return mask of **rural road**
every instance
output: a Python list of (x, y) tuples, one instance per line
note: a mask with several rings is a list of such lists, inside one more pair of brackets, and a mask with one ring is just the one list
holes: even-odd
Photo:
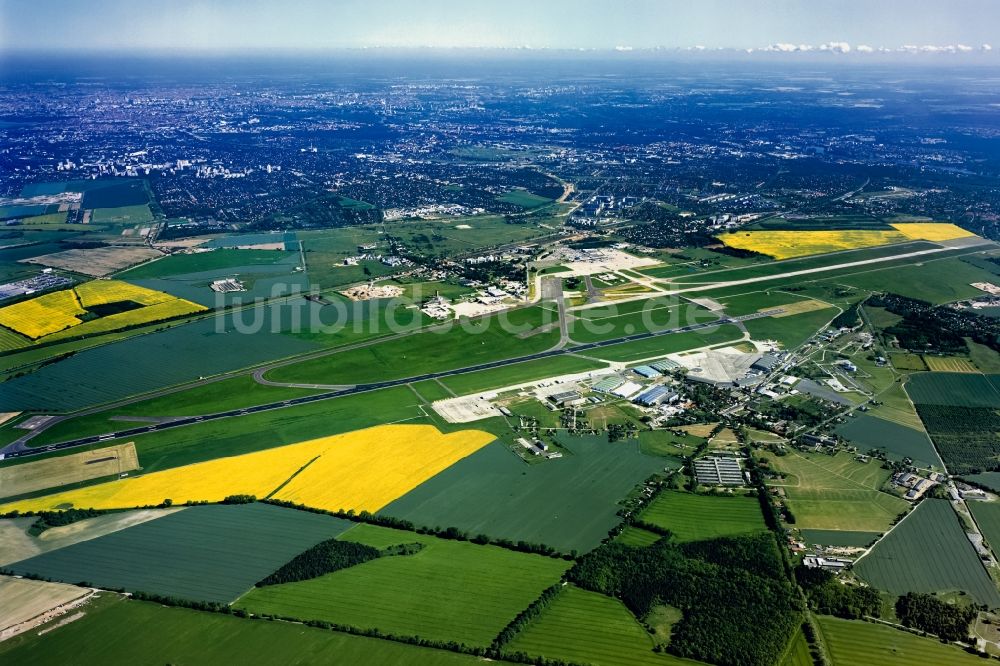
[(199, 416), (183, 417), (160, 423), (151, 424), (104, 434), (79, 438), (49, 445), (31, 448), (19, 440), (8, 445), (0, 451), (7, 458), (30, 456), (103, 442), (113, 439), (128, 437), (185, 426), (197, 423), (241, 416), (378, 390), (430, 379), (436, 379), (502, 367), (527, 361), (583, 352), (627, 342), (643, 340), (671, 334), (699, 330), (773, 315), (784, 311), (779, 308), (737, 317), (724, 317), (716, 321), (653, 332), (645, 332), (602, 341), (580, 344), (572, 347), (553, 349), (543, 352), (444, 371), (373, 383), (360, 384), (342, 389), (271, 403)]

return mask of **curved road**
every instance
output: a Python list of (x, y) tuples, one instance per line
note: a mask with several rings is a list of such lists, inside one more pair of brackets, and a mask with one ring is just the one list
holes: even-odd
[(572, 347), (552, 349), (548, 351), (455, 369), (393, 380), (357, 385), (338, 390), (245, 408), (192, 417), (182, 417), (164, 422), (70, 440), (51, 445), (29, 448), (23, 442), (17, 441), (4, 448), (2, 452), (7, 458), (29, 456), (88, 445), (119, 438), (123, 438), (205, 422), (241, 416), (403, 385), (413, 382), (487, 370), (527, 361), (569, 354), (676, 333), (693, 331), (778, 314), (784, 310), (778, 308), (739, 317), (725, 317), (715, 321), (654, 332), (647, 332), (596, 342), (581, 344)]

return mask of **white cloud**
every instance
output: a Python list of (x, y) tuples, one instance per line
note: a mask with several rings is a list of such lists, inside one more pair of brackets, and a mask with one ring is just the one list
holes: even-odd
[(857, 52), (866, 53), (871, 53), (875, 51), (875, 49), (868, 45), (859, 45), (855, 48)]
[(981, 48), (984, 51), (990, 51), (994, 48), (989, 44), (983, 44)]
[(819, 50), (824, 51), (828, 51), (838, 53), (848, 53), (852, 50), (850, 44), (846, 42), (829, 42), (819, 46)]

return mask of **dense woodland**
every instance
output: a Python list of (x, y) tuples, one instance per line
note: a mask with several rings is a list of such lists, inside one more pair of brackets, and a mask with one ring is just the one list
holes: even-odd
[(866, 303), (876, 307), (881, 307), (904, 318), (898, 323), (884, 329), (886, 335), (897, 339), (901, 347), (916, 351), (928, 351), (940, 353), (968, 353), (968, 348), (963, 338), (967, 337), (1000, 352), (1000, 320), (945, 306), (936, 307), (927, 302), (889, 293), (870, 297)]
[(969, 625), (975, 618), (978, 612), (975, 608), (950, 604), (932, 595), (912, 592), (898, 598), (895, 607), (899, 621), (905, 626), (934, 634), (946, 641), (965, 641), (970, 637)]
[(773, 536), (767, 534), (760, 537), (739, 537), (679, 545), (664, 539), (649, 547), (635, 548), (612, 542), (582, 557), (568, 574), (570, 580), (583, 588), (620, 598), (637, 617), (644, 617), (655, 605), (666, 604), (682, 609), (683, 617), (674, 627), (668, 650), (674, 654), (727, 666), (760, 666), (777, 663), (792, 634), (801, 623), (801, 601), (783, 572), (783, 567)]
[(881, 599), (879, 593), (871, 588), (854, 585), (846, 585), (840, 582), (832, 572), (824, 569), (801, 566), (795, 569), (796, 580), (806, 593), (810, 607), (820, 613), (848, 619), (860, 619), (866, 617), (879, 617), (881, 613)]
[(303, 552), (257, 583), (257, 587), (280, 584), (311, 579), (375, 559), (382, 555), (378, 549), (362, 544), (333, 539), (322, 542)]

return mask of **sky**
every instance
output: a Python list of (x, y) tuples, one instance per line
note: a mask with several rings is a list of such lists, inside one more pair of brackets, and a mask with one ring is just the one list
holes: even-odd
[(325, 49), (375, 47), (457, 47), (582, 49), (715, 48), (797, 50), (799, 45), (835, 52), (866, 50), (932, 47), (961, 53), (1000, 39), (1000, 0), (370, 0), (0, 0), (0, 50), (107, 50), (238, 51), (258, 49)]

